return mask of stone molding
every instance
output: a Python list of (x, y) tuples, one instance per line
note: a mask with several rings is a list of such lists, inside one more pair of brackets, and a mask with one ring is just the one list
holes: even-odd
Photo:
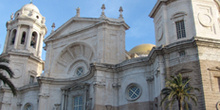
[(39, 94), (40, 98), (45, 98), (46, 99), (50, 97), (49, 93), (41, 93)]
[(38, 91), (40, 88), (38, 83), (37, 82), (33, 84), (26, 85), (17, 89), (19, 92), (23, 93), (27, 91)]
[(79, 90), (84, 89), (89, 87), (91, 85), (88, 83), (79, 83), (75, 82), (75, 83), (69, 85), (62, 88), (60, 89), (63, 91), (68, 91), (75, 90)]
[(4, 57), (12, 55), (19, 56), (24, 56), (36, 61), (40, 63), (44, 64), (44, 61), (39, 57), (34, 56), (32, 53), (26, 52), (25, 52), (11, 51), (10, 52), (4, 53), (0, 55), (0, 57)]
[(146, 76), (146, 81), (150, 83), (154, 81), (154, 77), (155, 76), (151, 75), (147, 77)]
[(121, 84), (117, 83), (113, 83), (112, 86), (112, 87), (117, 89), (121, 87)]

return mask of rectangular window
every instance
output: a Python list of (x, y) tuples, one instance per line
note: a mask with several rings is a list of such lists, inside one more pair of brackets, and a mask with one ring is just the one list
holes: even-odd
[(81, 96), (75, 96), (73, 99), (73, 110), (83, 110), (83, 97)]
[(176, 27), (177, 37), (178, 39), (183, 38), (187, 37), (186, 36), (185, 29), (185, 25), (183, 20), (176, 22)]
[(34, 76), (30, 76), (29, 84), (33, 84), (34, 82), (35, 77)]

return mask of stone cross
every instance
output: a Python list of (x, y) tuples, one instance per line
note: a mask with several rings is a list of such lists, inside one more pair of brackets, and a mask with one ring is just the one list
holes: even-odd
[(119, 10), (120, 13), (119, 18), (122, 18), (123, 20), (123, 15), (122, 14), (123, 10), (122, 5)]
[(106, 17), (105, 14), (104, 10), (106, 9), (105, 4), (103, 4), (101, 8), (102, 10), (101, 17), (105, 18)]
[(54, 22), (51, 27), (52, 27), (52, 31), (50, 32), (54, 32), (55, 24)]

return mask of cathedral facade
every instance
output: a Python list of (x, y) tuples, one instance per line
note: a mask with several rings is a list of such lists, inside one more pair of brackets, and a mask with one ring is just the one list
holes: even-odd
[[(0, 94), (0, 109), (3, 110), (164, 110), (164, 106), (160, 106), (161, 97), (160, 92), (165, 86), (165, 81), (169, 76), (181, 73), (184, 79), (192, 79), (189, 84), (200, 89), (200, 91), (194, 93), (198, 98), (198, 104), (197, 106), (190, 102), (190, 110), (219, 110), (220, 104), (220, 20), (220, 4), (219, 0), (158, 0), (151, 12), (149, 16), (154, 19), (156, 45), (148, 44), (143, 44), (135, 47), (129, 51), (125, 51), (125, 37), (126, 31), (130, 28), (124, 20), (122, 15), (123, 9), (119, 10), (120, 14), (119, 18), (109, 18), (105, 16), (105, 5), (102, 6), (102, 15), (98, 18), (90, 18), (80, 17), (80, 11), (78, 8), (76, 15), (69, 20), (56, 30), (53, 29), (50, 35), (44, 38), (47, 31), (45, 24), (45, 18), (40, 13), (39, 9), (32, 3), (25, 5), (11, 16), (11, 20), (6, 23), (7, 32), (4, 49), (1, 56), (10, 60), (9, 66), (14, 71), (15, 75), (11, 80), (18, 90), (18, 96), (13, 96), (9, 88), (1, 83)], [(46, 58), (44, 62), (41, 57), (42, 49), (46, 50)], [(45, 43), (45, 47), (43, 48), (43, 42)]]

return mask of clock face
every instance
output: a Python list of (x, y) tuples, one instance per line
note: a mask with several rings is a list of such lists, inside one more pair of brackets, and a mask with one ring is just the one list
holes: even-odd
[(160, 41), (162, 39), (163, 35), (163, 30), (162, 26), (159, 26), (157, 30), (157, 40)]

